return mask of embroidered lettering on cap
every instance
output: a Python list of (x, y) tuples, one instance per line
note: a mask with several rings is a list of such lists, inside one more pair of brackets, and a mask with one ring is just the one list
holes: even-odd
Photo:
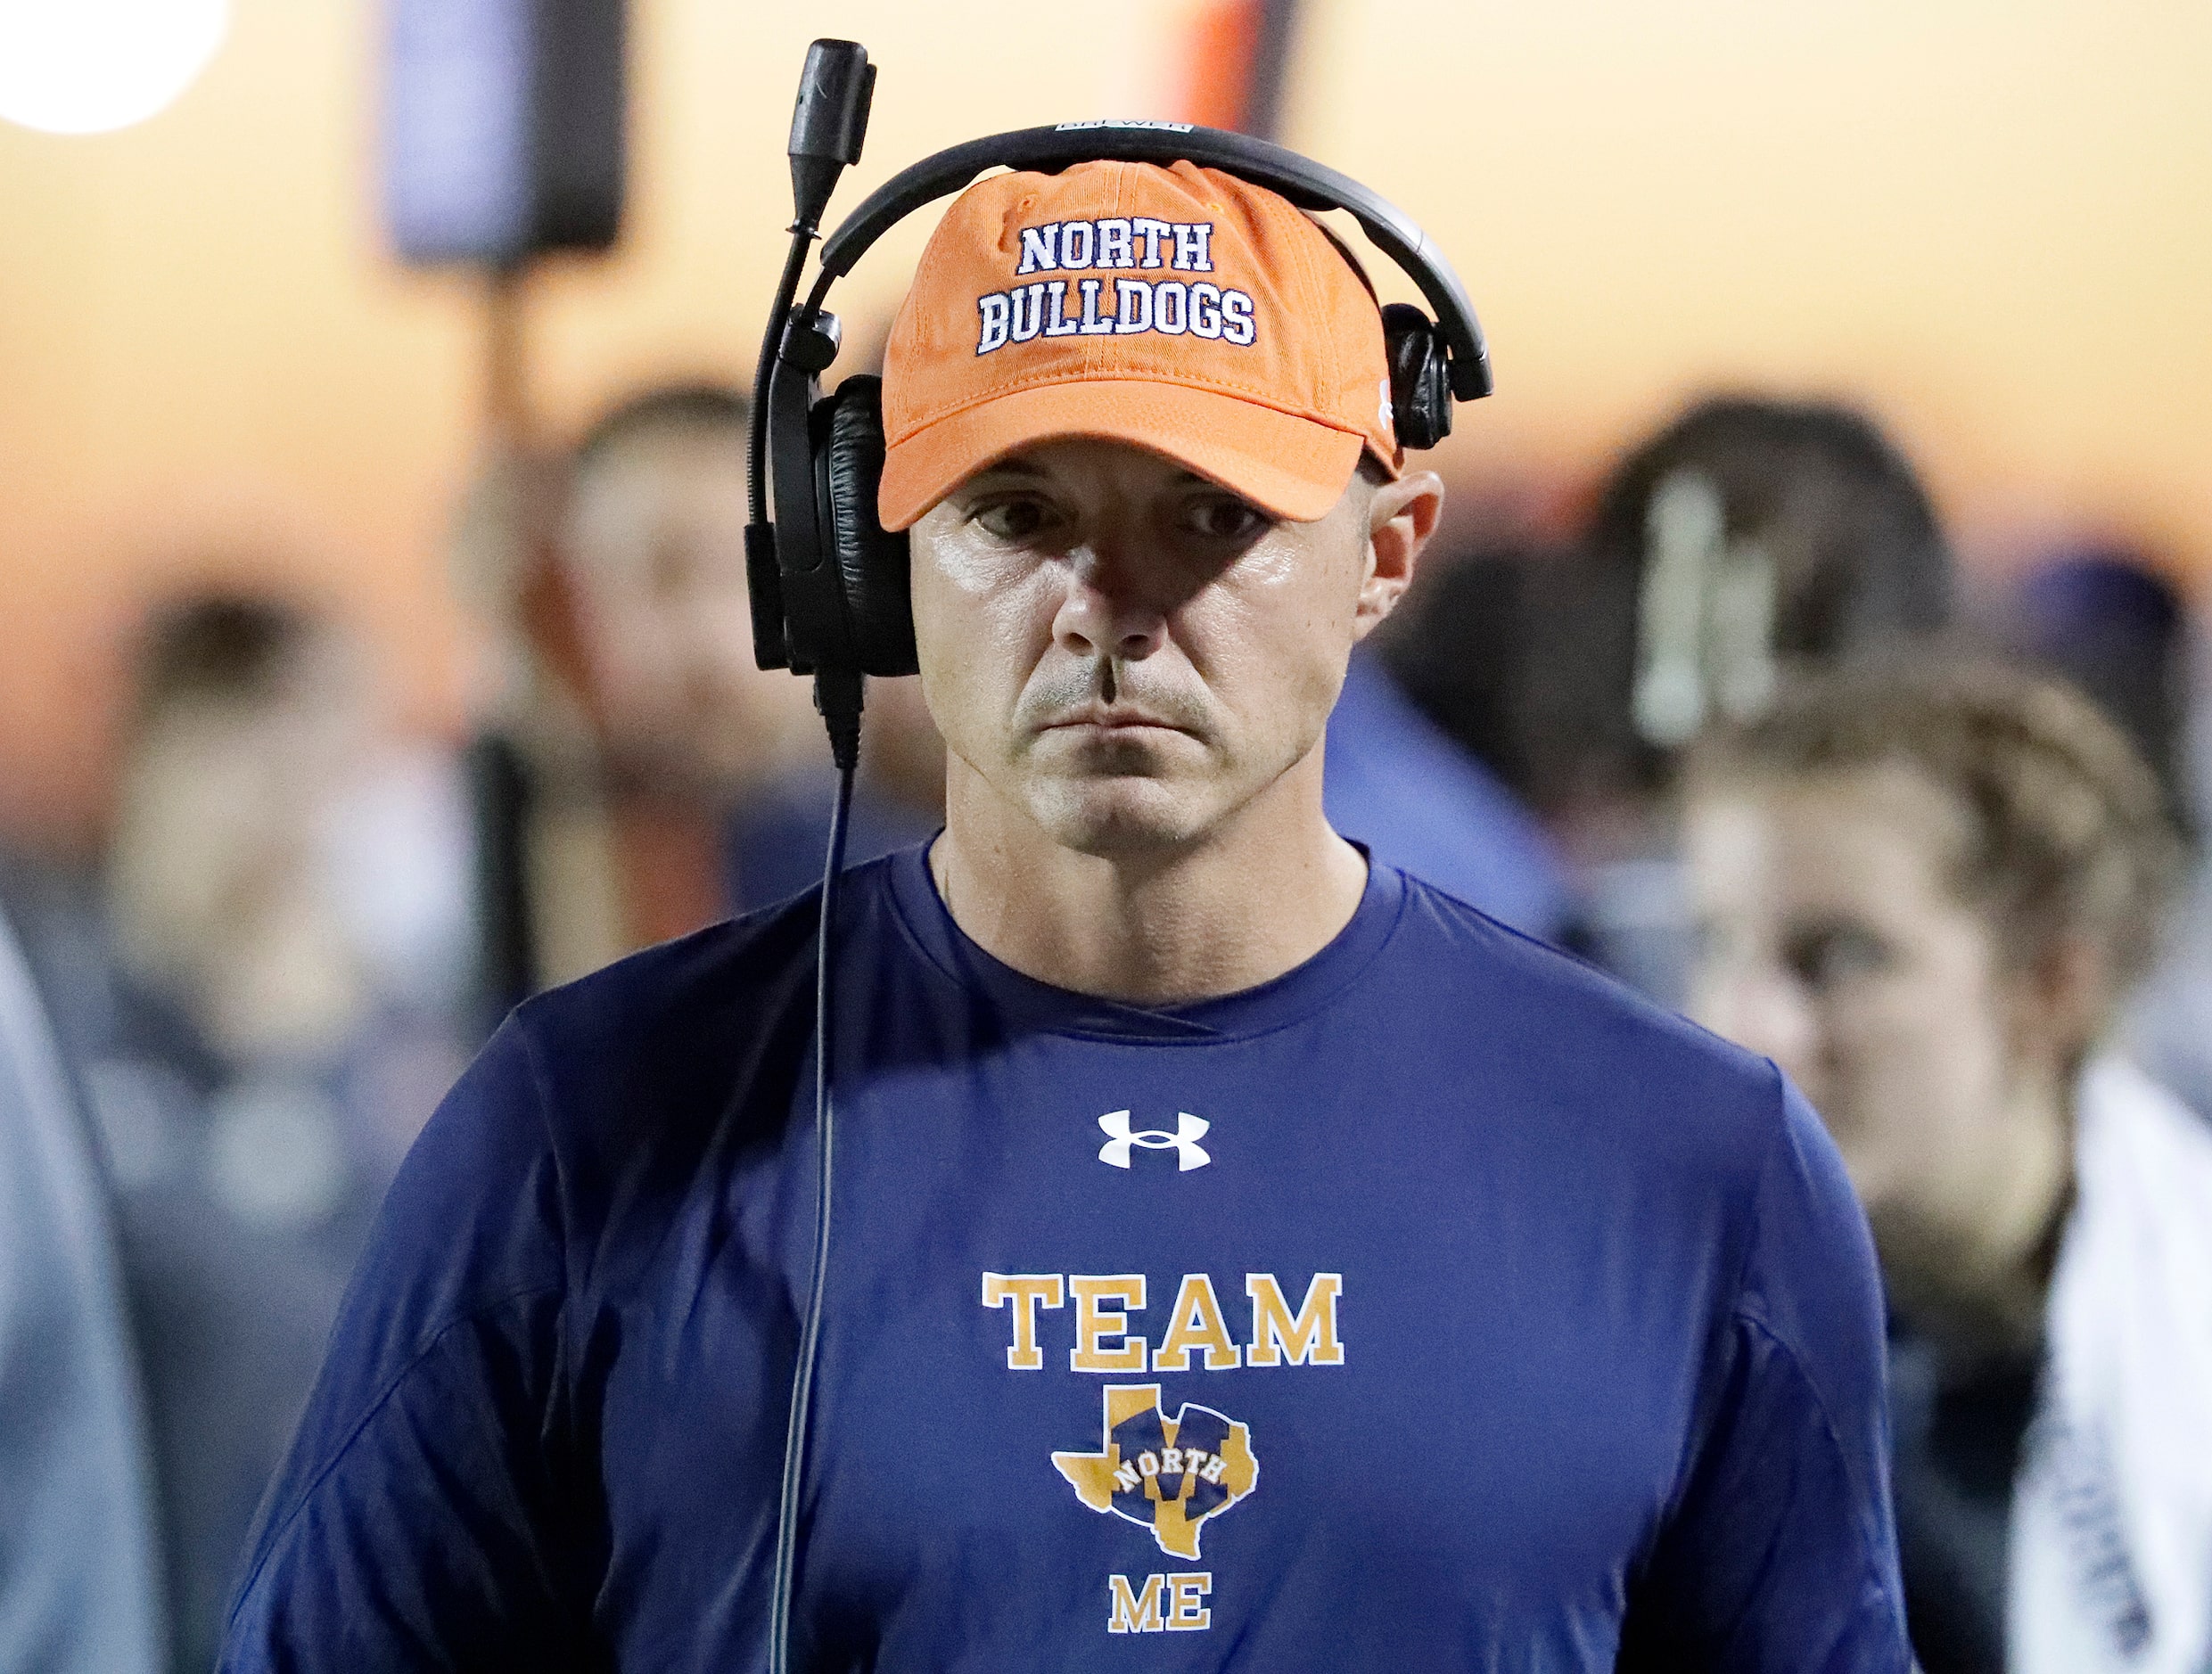
[[(978, 297), (978, 357), (1037, 336), (1186, 334), (1240, 348), (1254, 345), (1257, 334), (1254, 299), (1246, 291), (1205, 281), (1085, 278), (1075, 282), (1073, 297), (1067, 280), (1040, 281)], [(1020, 229), (1017, 277), (1037, 273), (1145, 269), (1211, 273), (1212, 222), (1179, 223), (1139, 217), (1050, 223)], [(1044, 324), (1048, 297), (1050, 324)]]
[(1016, 276), (1051, 271), (1107, 270), (1171, 266), (1177, 271), (1206, 273), (1213, 271), (1211, 255), (1212, 222), (1172, 223), (1148, 217), (1110, 217), (1095, 220), (1072, 220), (1022, 228), (1019, 236), (1021, 256)]

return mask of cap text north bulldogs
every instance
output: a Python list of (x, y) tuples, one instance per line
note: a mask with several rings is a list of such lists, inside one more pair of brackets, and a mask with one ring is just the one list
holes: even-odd
[[(976, 354), (984, 356), (1012, 342), (1076, 335), (1129, 335), (1149, 332), (1249, 346), (1256, 340), (1253, 300), (1246, 291), (1205, 281), (1085, 278), (1074, 282), (1046, 279), (977, 298), (981, 323)], [(1126, 269), (1211, 273), (1212, 222), (1172, 223), (1150, 217), (1059, 221), (1020, 230), (1021, 259), (1015, 274)]]

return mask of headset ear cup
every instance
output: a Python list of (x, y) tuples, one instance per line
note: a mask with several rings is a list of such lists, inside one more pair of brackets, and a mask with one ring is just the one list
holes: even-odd
[(818, 495), (829, 556), (837, 570), (851, 638), (851, 652), (862, 674), (900, 677), (918, 672), (909, 587), (909, 545), (906, 532), (887, 533), (878, 521), (878, 492), (886, 453), (879, 377), (855, 374), (817, 406), (814, 421)]
[(1432, 448), (1451, 432), (1453, 414), (1446, 346), (1435, 324), (1418, 307), (1394, 302), (1381, 308), (1397, 439), (1402, 447), (1415, 449)]

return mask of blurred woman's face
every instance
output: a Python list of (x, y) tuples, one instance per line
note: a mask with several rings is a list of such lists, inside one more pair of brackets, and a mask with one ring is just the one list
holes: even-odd
[(1690, 1008), (1698, 1022), (1780, 1063), (1814, 1105), (1833, 1135), (1879, 1234), (1889, 1224), (1947, 1227), (1972, 1218), (1986, 1194), (1991, 1159), (2040, 1147), (2045, 1137), (2019, 1133), (2019, 1077), (2047, 1067), (2022, 1062), (2019, 984), (2007, 972), (1989, 925), (1953, 888), (1947, 870), (1965, 835), (1961, 813), (1951, 798), (1912, 769), (1889, 766), (1706, 787), (1686, 808), (1685, 856), (1703, 939)]

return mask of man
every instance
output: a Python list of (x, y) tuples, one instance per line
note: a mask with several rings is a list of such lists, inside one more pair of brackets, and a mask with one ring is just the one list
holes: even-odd
[[(945, 832), (848, 878), (834, 926), (835, 1232), (799, 1505), (793, 1667), (1904, 1670), (1907, 1663), (1882, 1463), (1879, 1308), (1866, 1235), (1831, 1147), (1780, 1076), (1355, 849), (1322, 816), (1320, 741), (1353, 646), (1392, 608), (1438, 517), (1439, 483), (1399, 469), (1374, 302), (1317, 226), (1280, 200), (1218, 172), (1104, 163), (986, 179), (962, 194), (933, 237), (886, 357), (884, 522), (909, 529), (923, 692), (950, 749)], [(758, 1668), (766, 1650), (785, 1429), (814, 1227), (810, 899), (646, 955), (522, 1008), (434, 1120), (396, 1192), (239, 1598), (227, 1668)], [(1151, 332), (1049, 335), (1049, 308), (979, 356), (978, 298), (1004, 291), (1033, 227), (1112, 220), (1156, 226), (1155, 302)]]
[[(819, 729), (802, 685), (754, 667), (744, 562), (745, 400), (708, 382), (650, 387), (614, 406), (583, 434), (563, 485), (545, 468), (510, 470), (480, 495), (462, 544), (472, 582), (529, 649), (501, 726), (471, 751), (484, 842), (489, 1022), (546, 981), (571, 979), (626, 951), (797, 892), (820, 875), (820, 839), (834, 783), (818, 749)], [(916, 703), (879, 705), (876, 729), (852, 833), (855, 858), (873, 858), (935, 829), (940, 750)]]

